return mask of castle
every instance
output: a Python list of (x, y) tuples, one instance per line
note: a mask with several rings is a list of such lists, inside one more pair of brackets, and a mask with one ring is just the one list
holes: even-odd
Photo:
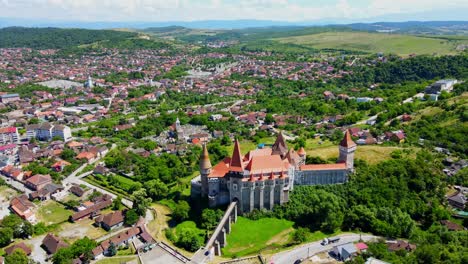
[(255, 209), (264, 209), (271, 210), (275, 204), (283, 204), (289, 200), (289, 192), (293, 190), (294, 185), (319, 185), (344, 183), (348, 180), (348, 175), (353, 169), (356, 144), (351, 140), (350, 132), (346, 131), (345, 135), (339, 146), (339, 158), (337, 164), (320, 164), (306, 165), (306, 151), (301, 147), (297, 152), (293, 149), (289, 149), (281, 132), (272, 147), (267, 147), (250, 151), (242, 157), (239, 141), (235, 141), (232, 157), (227, 157), (213, 167), (210, 161), (206, 145), (204, 145), (200, 161), (200, 176), (196, 177), (192, 182), (191, 196), (194, 198), (207, 197), (210, 207), (214, 207), (227, 204), (233, 201), (237, 201), (241, 213), (250, 212)]

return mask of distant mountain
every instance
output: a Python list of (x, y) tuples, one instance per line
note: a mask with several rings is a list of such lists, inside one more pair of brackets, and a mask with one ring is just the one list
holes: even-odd
[(468, 34), (468, 21), (423, 21), (425, 22), (417, 21), (409, 21), (407, 22), (388, 22), (366, 23), (359, 23), (349, 24), (348, 26), (355, 30), (394, 32), (400, 33), (423, 34)]

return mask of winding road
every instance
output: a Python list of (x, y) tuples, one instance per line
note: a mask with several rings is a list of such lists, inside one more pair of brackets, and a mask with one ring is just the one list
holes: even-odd
[(379, 239), (379, 237), (365, 234), (362, 235), (351, 233), (334, 236), (340, 238), (340, 242), (322, 246), (320, 241), (309, 243), (298, 247), (291, 250), (281, 252), (276, 254), (272, 256), (268, 263), (275, 264), (290, 264), (294, 263), (298, 259), (305, 259), (319, 253), (332, 250), (334, 246), (346, 244), (352, 242), (357, 242), (361, 239), (365, 242), (371, 241), (375, 241)]

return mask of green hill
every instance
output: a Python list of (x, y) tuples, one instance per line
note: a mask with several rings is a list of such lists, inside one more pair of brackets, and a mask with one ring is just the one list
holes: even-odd
[(132, 37), (136, 37), (137, 33), (108, 30), (67, 29), (53, 28), (34, 28), (10, 27), (6, 28), (0, 29), (0, 48), (12, 48), (25, 47), (39, 49), (58, 49), (67, 48), (80, 45), (89, 44), (100, 41), (104, 41), (115, 42), (124, 40)]

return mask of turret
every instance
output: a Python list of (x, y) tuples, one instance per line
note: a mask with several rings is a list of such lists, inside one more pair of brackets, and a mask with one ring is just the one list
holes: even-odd
[(202, 154), (200, 158), (200, 163), (199, 163), (201, 179), (202, 187), (202, 197), (204, 197), (208, 196), (208, 177), (211, 172), (212, 166), (209, 157), (208, 151), (206, 145), (207, 144), (203, 144), (203, 149)]
[(298, 151), (299, 152), (297, 152), (301, 160), (301, 164), (299, 165), (304, 165), (306, 161), (306, 152), (304, 148), (305, 147), (301, 147)]
[(346, 168), (349, 170), (353, 170), (354, 168), (354, 153), (356, 150), (356, 146), (355, 142), (351, 139), (351, 134), (349, 130), (348, 129), (345, 133), (344, 137), (340, 143), (339, 150), (340, 154), (339, 155), (339, 159), (338, 161), (346, 164)]

